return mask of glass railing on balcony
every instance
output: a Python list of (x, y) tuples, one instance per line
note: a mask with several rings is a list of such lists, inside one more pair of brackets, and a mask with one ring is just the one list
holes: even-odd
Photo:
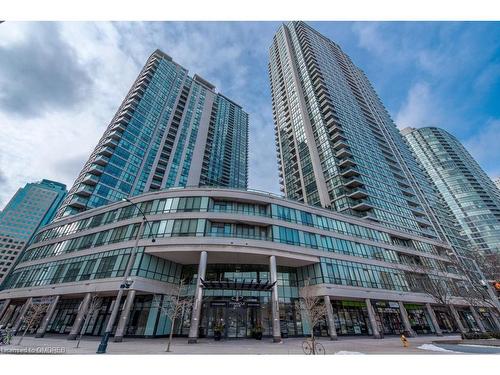
[(83, 184), (92, 185), (96, 185), (98, 182), (99, 181), (98, 177), (95, 176), (91, 174), (88, 174), (82, 181)]
[(81, 196), (89, 196), (93, 193), (94, 189), (94, 188), (88, 185), (82, 185), (77, 189), (78, 190), (74, 193)]
[(88, 198), (84, 198), (77, 195), (73, 197), (69, 204), (69, 206), (77, 208), (85, 208), (88, 202)]
[(88, 172), (95, 175), (100, 175), (102, 174), (104, 170), (104, 166), (96, 164), (92, 164), (88, 171)]
[(101, 155), (99, 155), (95, 158), (94, 163), (95, 164), (97, 164), (103, 166), (107, 165), (108, 161), (109, 163), (109, 158), (107, 156)]

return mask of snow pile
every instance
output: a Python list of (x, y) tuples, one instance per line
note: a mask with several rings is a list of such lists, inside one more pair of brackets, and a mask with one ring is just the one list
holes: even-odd
[(336, 352), (335, 355), (363, 355), (364, 353), (357, 352), (351, 351), (338, 351), (340, 352)]
[(419, 345), (418, 349), (425, 350), (442, 352), (455, 353), (460, 353), (458, 352), (442, 348), (432, 344), (424, 344), (420, 346)]

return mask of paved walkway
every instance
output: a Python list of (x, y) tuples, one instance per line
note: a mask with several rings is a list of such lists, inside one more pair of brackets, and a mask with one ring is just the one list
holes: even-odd
[[(198, 344), (187, 344), (187, 338), (174, 338), (171, 353), (164, 352), (168, 338), (143, 339), (135, 338), (126, 338), (122, 343), (109, 342), (108, 354), (303, 354), (302, 347), (303, 338), (290, 338), (283, 340), (283, 343), (273, 343), (268, 337), (260, 341), (249, 339), (215, 341), (211, 339), (201, 339)], [(464, 352), (457, 352), (457, 346), (443, 348), (432, 343), (435, 340), (444, 339), (432, 335), (410, 338), (410, 348), (403, 348), (399, 337), (387, 337), (381, 340), (365, 337), (343, 337), (336, 341), (331, 341), (325, 338), (319, 340), (324, 347), (327, 354), (463, 354)], [(13, 338), (11, 345), (5, 346), (0, 346), (0, 353), (39, 353), (68, 354), (95, 354), (99, 343), (99, 337), (86, 337), (80, 342), (80, 347), (76, 349), (76, 341), (68, 341), (64, 335), (48, 335), (43, 338), (25, 337), (21, 346), (15, 345), (19, 340), (18, 336)], [(448, 340), (457, 340), (461, 338), (457, 335), (444, 337)]]

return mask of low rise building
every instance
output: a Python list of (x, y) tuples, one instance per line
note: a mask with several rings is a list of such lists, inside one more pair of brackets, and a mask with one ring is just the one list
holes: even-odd
[[(438, 240), (392, 229), (367, 220), (285, 199), (268, 193), (231, 189), (193, 188), (177, 188), (135, 196), (131, 202), (118, 202), (70, 216), (52, 223), (39, 232), (0, 291), (0, 324), (18, 328), (28, 305), (38, 298), (49, 298), (52, 305), (38, 330), (39, 335), (49, 332), (65, 334), (74, 339), (83, 326), (82, 318), (93, 294), (102, 298), (102, 306), (91, 318), (85, 333), (89, 335), (103, 335), (114, 303), (120, 303), (120, 314), (113, 329), (116, 340), (124, 336), (153, 337), (170, 334), (169, 319), (159, 311), (154, 301), (168, 298), (169, 286), (183, 280), (188, 284), (186, 295), (194, 297), (194, 307), (185, 312), (174, 328), (174, 334), (187, 336), (192, 343), (200, 337), (212, 337), (217, 324), (222, 323), (224, 338), (249, 338), (257, 327), (267, 336), (275, 339), (308, 334), (311, 330), (297, 301), (305, 284), (328, 305), (328, 318), (315, 328), (317, 334), (335, 338), (346, 335), (370, 335), (377, 338), (406, 331), (412, 334), (436, 333), (500, 328), (494, 312), (486, 306), (471, 307), (458, 297), (452, 299), (451, 309), (441, 306), (415, 282), (414, 269), (409, 265), (416, 261), (428, 264), (429, 270), (427, 277), (440, 278), (453, 285), (461, 280), (446, 254), (449, 250), (448, 245)], [(134, 259), (129, 279), (124, 284), (124, 277), (131, 255)], [(115, 301), (119, 288), (125, 288), (123, 300)]]

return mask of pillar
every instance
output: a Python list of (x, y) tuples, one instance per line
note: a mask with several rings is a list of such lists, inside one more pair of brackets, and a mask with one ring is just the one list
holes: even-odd
[(80, 305), (78, 313), (69, 335), (67, 339), (70, 340), (75, 340), (78, 336), (79, 335), (82, 328), (82, 325), (88, 309), (91, 298), (91, 293), (86, 293)]
[(374, 310), (370, 299), (365, 299), (365, 301), (369, 317), (371, 328), (372, 328), (373, 338), (380, 339), (382, 338), (378, 327)]
[(279, 304), (278, 294), (277, 275), (277, 271), (276, 260), (275, 256), (270, 256), (269, 261), (270, 259), (270, 271), (271, 283), (275, 283), (273, 284), (271, 297), (272, 311), (272, 320), (273, 338), (273, 342), (281, 342), (281, 329), (280, 325)]
[(23, 322), (23, 319), (28, 309), (31, 305), (32, 301), (31, 297), (26, 300), (26, 301), (21, 309), (21, 310), (17, 319), (12, 328), (12, 331), (14, 335), (16, 335)]
[(330, 340), (338, 340), (337, 336), (332, 307), (331, 303), (330, 298), (327, 294), (325, 297), (324, 295), (324, 302), (326, 307), (327, 315), (327, 321), (330, 338)]
[(198, 276), (196, 286), (194, 301), (192, 312), (190, 328), (189, 330), (188, 343), (192, 344), (197, 342), (199, 325), (199, 320), (200, 320), (202, 304), (203, 290), (201, 284), (201, 279), (204, 279), (205, 277), (207, 262), (207, 252), (203, 250), (200, 254), (200, 258), (198, 270)]
[(456, 306), (450, 305), (450, 310), (454, 318), (455, 319), (460, 332), (461, 333), (465, 333), (467, 332), (461, 321), (458, 313), (455, 307)]
[(54, 296), (52, 301), (48, 307), (46, 312), (37, 331), (35, 336), (36, 338), (40, 338), (44, 336), (49, 323), (56, 308), (58, 301), (59, 303), (60, 296), (58, 296), (60, 295)]
[(400, 312), (405, 330), (409, 335), (410, 337), (414, 337), (418, 335), (415, 332), (412, 328), (409, 319), (408, 314), (403, 302), (399, 301)]
[(474, 318), (475, 319), (479, 329), (483, 334), (484, 332), (485, 334), (486, 330), (481, 320), (479, 315), (474, 307), (471, 304), (470, 309), (472, 314)]
[(490, 316), (491, 316), (493, 320), (495, 325), (496, 325), (496, 330), (499, 331), (500, 331), (500, 321), (496, 312), (496, 308), (491, 308), (490, 311)]
[(1, 322), (4, 315), (10, 305), (11, 299), (5, 299), (4, 302), (0, 311), (0, 322)]
[(123, 337), (126, 329), (126, 325), (128, 321), (135, 296), (136, 291), (133, 289), (129, 290), (118, 322), (114, 337), (114, 342), (119, 342), (123, 341)]
[(435, 332), (437, 336), (442, 336), (443, 334), (441, 329), (439, 326), (435, 313), (430, 304), (431, 303), (426, 303), (426, 308), (430, 318), (435, 330)]
[[(9, 305), (11, 306), (8, 306), (7, 310), (3, 316), (1, 321), (0, 322), (0, 323), (6, 327), (9, 325), (9, 322), (13, 315), (16, 308), (16, 306), (12, 304)], [(12, 326), (12, 321), (10, 324), (11, 328)]]

